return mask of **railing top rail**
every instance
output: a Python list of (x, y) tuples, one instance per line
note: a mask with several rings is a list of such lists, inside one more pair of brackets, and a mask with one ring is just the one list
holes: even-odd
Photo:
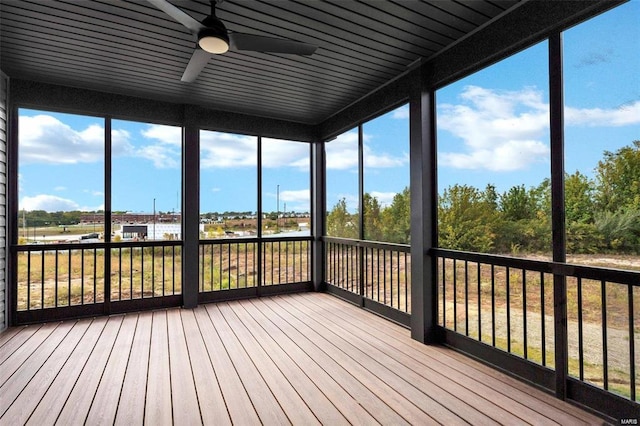
[(25, 245), (12, 245), (11, 249), (17, 252), (31, 252), (52, 251), (75, 250), (89, 250), (96, 249), (119, 248), (153, 247), (160, 247), (183, 246), (183, 241), (162, 241), (113, 242), (107, 243), (103, 242), (97, 243), (55, 243), (47, 244)]
[(429, 250), (429, 255), (445, 257), (452, 259), (469, 261), (534, 271), (576, 277), (584, 279), (590, 279), (636, 286), (640, 286), (640, 272), (634, 271), (588, 266), (557, 262), (532, 260), (499, 255), (477, 253), (439, 248), (433, 248)]
[(309, 235), (310, 236), (300, 236), (278, 237), (272, 236), (264, 237), (239, 237), (227, 238), (205, 239), (200, 239), (198, 244), (222, 244), (245, 243), (270, 242), (274, 242), (311, 241), (313, 240), (313, 237)]
[(325, 242), (341, 244), (358, 247), (364, 247), (375, 248), (394, 251), (406, 252), (410, 252), (411, 246), (407, 244), (403, 244), (384, 242), (344, 238), (327, 236), (323, 236), (322, 239)]

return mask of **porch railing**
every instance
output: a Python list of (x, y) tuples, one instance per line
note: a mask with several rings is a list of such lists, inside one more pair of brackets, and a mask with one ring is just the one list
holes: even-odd
[[(455, 346), (463, 346), (471, 352), (545, 387), (554, 389), (557, 371), (556, 360), (560, 359), (568, 372), (567, 391), (570, 397), (578, 395), (596, 409), (606, 400), (599, 391), (615, 394), (631, 401), (637, 401), (640, 382), (636, 349), (640, 342), (640, 282), (637, 272), (625, 271), (440, 249), (433, 249), (430, 253), (438, 258), (438, 307), (439, 323), (445, 330), (447, 340)], [(563, 301), (554, 304), (554, 279), (558, 277), (566, 282), (566, 305), (562, 307)], [(476, 341), (508, 353), (509, 357), (500, 357), (469, 344), (468, 340)], [(567, 336), (567, 345), (560, 345), (556, 335), (557, 330)], [(525, 360), (524, 366), (514, 362), (514, 358)], [(566, 308), (566, 318), (559, 317)]]
[[(29, 245), (15, 246), (15, 272), (17, 277), (14, 293), (15, 310), (18, 323), (83, 315), (107, 313), (127, 310), (127, 301), (132, 309), (140, 309), (142, 300), (157, 299), (152, 306), (159, 306), (161, 297), (169, 305), (178, 305), (178, 299), (166, 297), (181, 295), (181, 242), (150, 241), (146, 242), (82, 243)], [(58, 309), (57, 313), (51, 315), (51, 311)]]
[(325, 271), (325, 282), (331, 286), (329, 290), (335, 290), (347, 298), (408, 326), (411, 311), (410, 296), (410, 271), (411, 267), (410, 252), (410, 246), (406, 245), (329, 237), (324, 237), (326, 266)]
[(311, 280), (311, 237), (289, 237), (287, 238), (244, 238), (209, 240), (200, 240), (200, 279), (199, 288), (201, 293), (211, 293), (227, 290), (256, 289), (262, 287), (270, 287), (284, 285), (295, 285), (309, 287)]

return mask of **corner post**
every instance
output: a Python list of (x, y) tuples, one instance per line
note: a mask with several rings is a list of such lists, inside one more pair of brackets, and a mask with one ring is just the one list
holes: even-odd
[(324, 291), (324, 275), (325, 265), (324, 244), (322, 239), (325, 232), (325, 214), (326, 210), (325, 201), (325, 193), (326, 189), (325, 180), (325, 165), (324, 142), (318, 141), (311, 144), (311, 171), (312, 207), (311, 218), (312, 224), (311, 228), (312, 232), (311, 252), (312, 258), (312, 280), (314, 291)]
[(424, 343), (437, 343), (437, 285), (436, 262), (428, 253), (430, 248), (435, 247), (437, 227), (437, 178), (435, 120), (435, 93), (427, 88), (423, 81), (423, 67), (419, 67), (414, 78), (415, 84), (411, 91), (410, 104), (410, 180), (411, 216), (411, 338)]
[[(552, 243), (553, 262), (566, 263), (565, 201), (564, 186), (564, 114), (562, 52), (562, 42), (561, 33), (556, 32), (549, 39), (549, 73), (550, 95), (550, 124), (551, 166)], [(555, 346), (556, 396), (561, 399), (566, 399), (567, 393), (568, 359), (567, 304), (567, 295), (566, 276), (555, 273), (553, 277), (554, 295), (554, 324)]]
[(199, 198), (200, 194), (199, 187), (199, 176), (200, 172), (199, 155), (200, 150), (199, 131), (197, 126), (187, 123), (183, 128), (183, 154), (182, 187), (182, 235), (183, 239), (182, 260), (182, 284), (183, 308), (194, 308), (198, 305), (199, 283)]

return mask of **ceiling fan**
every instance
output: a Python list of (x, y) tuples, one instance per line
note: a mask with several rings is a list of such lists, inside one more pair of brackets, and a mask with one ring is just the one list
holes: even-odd
[(224, 54), (229, 50), (238, 51), (249, 51), (304, 55), (310, 55), (314, 53), (317, 46), (299, 41), (228, 31), (222, 21), (215, 16), (215, 6), (223, 0), (210, 0), (211, 6), (211, 14), (199, 22), (183, 11), (166, 0), (146, 0), (150, 3), (183, 25), (198, 37), (198, 43), (180, 81), (187, 82), (193, 82), (198, 76), (213, 55)]

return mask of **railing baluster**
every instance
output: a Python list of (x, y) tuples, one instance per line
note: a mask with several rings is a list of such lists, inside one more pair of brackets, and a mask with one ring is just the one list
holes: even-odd
[(44, 248), (41, 252), (41, 272), (40, 270), (41, 278), (40, 282), (41, 284), (41, 308), (44, 309), (45, 307), (45, 253)]
[(446, 301), (446, 258), (442, 256), (442, 309), (443, 327), (447, 328), (446, 314), (447, 310)]
[(386, 250), (383, 250), (383, 303), (386, 304), (387, 296), (387, 287), (386, 283), (387, 275), (387, 267), (386, 254)]
[(607, 326), (606, 297), (606, 282), (603, 280), (601, 280), (601, 291), (602, 313), (602, 336), (603, 342), (602, 346), (603, 354), (603, 381), (604, 389), (608, 390), (609, 386), (608, 379), (608, 363)]
[(495, 268), (494, 264), (491, 264), (491, 306), (492, 328), (492, 346), (495, 347), (496, 345), (496, 330), (495, 313), (496, 315), (495, 308)]
[(144, 272), (144, 247), (140, 247), (141, 257), (141, 274), (140, 272), (141, 280), (141, 298), (144, 298)]
[(630, 371), (630, 398), (632, 401), (636, 401), (636, 371), (635, 348), (634, 311), (634, 292), (632, 284), (627, 284), (628, 292), (628, 302), (629, 324), (629, 349)]
[(584, 380), (584, 351), (583, 328), (583, 305), (582, 284), (582, 280), (579, 276), (577, 279), (577, 292), (578, 328), (578, 340), (579, 362), (579, 376), (580, 380)]
[(93, 303), (96, 303), (96, 296), (97, 276), (97, 249), (94, 248), (93, 251)]
[(55, 251), (55, 279), (54, 277), (55, 283), (55, 288), (54, 307), (58, 308), (58, 288), (59, 268), (59, 252), (56, 248)]
[(464, 262), (464, 290), (465, 298), (464, 296), (465, 302), (465, 335), (469, 337), (469, 299), (468, 276), (468, 262), (466, 259)]
[(527, 328), (527, 310), (526, 308), (527, 302), (526, 279), (526, 273), (525, 269), (522, 269), (522, 299), (523, 321), (523, 333), (524, 349), (523, 354), (525, 359), (528, 359)]
[(507, 327), (507, 352), (511, 354), (511, 320), (510, 309), (511, 305), (510, 300), (510, 268), (506, 267), (506, 313), (507, 319), (506, 317)]
[(457, 331), (457, 320), (458, 322), (457, 313), (457, 263), (456, 259), (453, 259), (453, 307), (454, 327), (454, 331)]
[(481, 265), (478, 261), (476, 264), (477, 270), (477, 300), (478, 308), (477, 306), (478, 312), (478, 340), (482, 342), (482, 316), (481, 293)]
[(84, 304), (84, 268), (85, 264), (84, 259), (84, 250), (80, 248), (81, 258), (81, 299), (80, 304)]
[(541, 317), (541, 337), (542, 359), (542, 365), (546, 367), (546, 331), (545, 296), (545, 287), (544, 272), (540, 272), (540, 295)]

